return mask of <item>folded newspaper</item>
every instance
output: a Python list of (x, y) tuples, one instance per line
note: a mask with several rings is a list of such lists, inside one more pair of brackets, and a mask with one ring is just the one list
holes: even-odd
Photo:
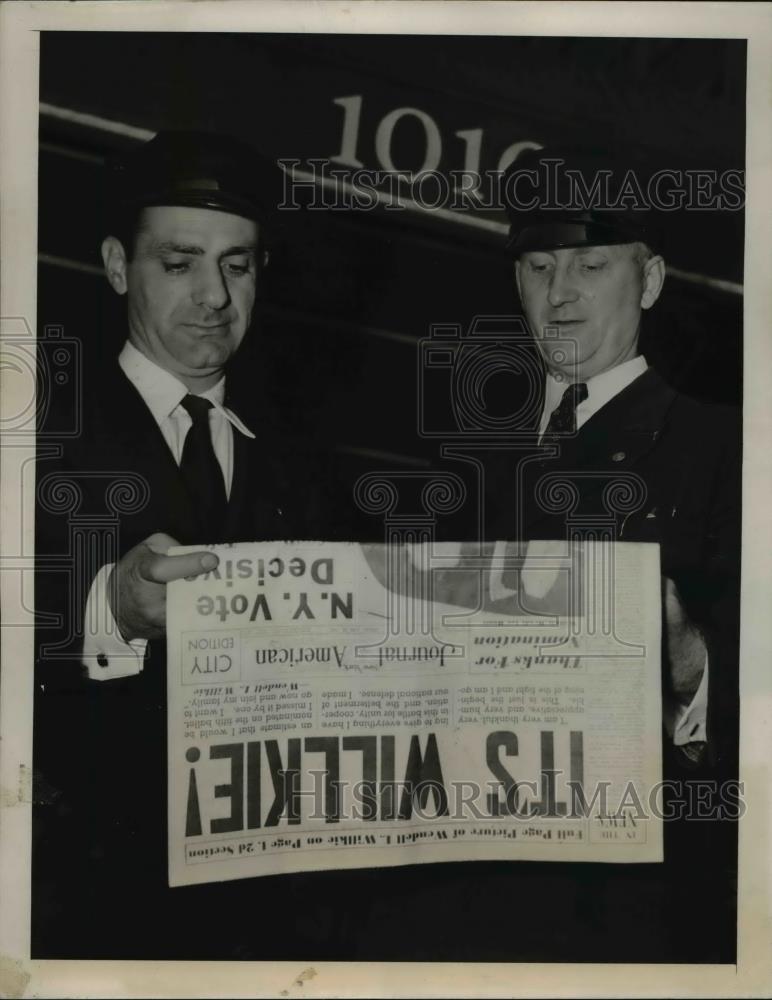
[(658, 546), (600, 542), (510, 544), (262, 542), (211, 547), (220, 558), (216, 570), (168, 586), (169, 881), (172, 886), (290, 872), (446, 861), (493, 860), (661, 862), (663, 829), (651, 802), (661, 779), (660, 583)]

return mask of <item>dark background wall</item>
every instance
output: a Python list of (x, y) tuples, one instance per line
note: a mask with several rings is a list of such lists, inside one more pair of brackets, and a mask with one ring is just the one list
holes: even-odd
[[(275, 158), (333, 157), (341, 151), (344, 110), (335, 99), (362, 96), (355, 156), (367, 168), (377, 168), (376, 128), (394, 108), (415, 108), (430, 116), (441, 136), (440, 171), (462, 170), (466, 141), (458, 132), (480, 129), (480, 170), (494, 169), (510, 144), (586, 142), (621, 145), (633, 157), (659, 168), (742, 169), (744, 165), (745, 43), (728, 40), (95, 33), (42, 34), (39, 201), (39, 325), (55, 324), (83, 341), (88, 365), (118, 351), (126, 332), (120, 303), (99, 274), (101, 172), (105, 156), (138, 142), (132, 131), (192, 127), (234, 132)], [(370, 212), (291, 212), (261, 293), (257, 334), (245, 348), (238, 374), (272, 397), (290, 425), (313, 431), (359, 469), (430, 464), (438, 447), (417, 432), (418, 344), (435, 322), (467, 325), (477, 316), (519, 313), (510, 262), (503, 254), (502, 215), (479, 213), (493, 228), (413, 212), (378, 209)], [(703, 398), (736, 403), (741, 395), (743, 212), (672, 212), (667, 221), (667, 261), (674, 269), (656, 309), (646, 316), (642, 345), (647, 356), (673, 384)], [(398, 168), (420, 169), (426, 148), (424, 129), (409, 113), (393, 129), (391, 151)], [(266, 378), (278, 366), (284, 378)]]

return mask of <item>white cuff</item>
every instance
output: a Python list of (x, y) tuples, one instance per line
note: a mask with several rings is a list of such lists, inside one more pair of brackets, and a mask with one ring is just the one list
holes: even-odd
[(92, 583), (87, 600), (84, 619), (84, 637), (82, 661), (87, 668), (89, 678), (93, 680), (107, 680), (136, 675), (142, 671), (147, 639), (135, 639), (128, 642), (122, 638), (108, 601), (107, 582), (115, 564), (107, 564), (99, 570)]
[(707, 740), (706, 722), (708, 699), (708, 681), (709, 659), (706, 652), (705, 664), (701, 680), (697, 690), (692, 700), (688, 705), (674, 704), (665, 708), (665, 724), (668, 734), (672, 736), (674, 745), (680, 746), (697, 741), (703, 742)]

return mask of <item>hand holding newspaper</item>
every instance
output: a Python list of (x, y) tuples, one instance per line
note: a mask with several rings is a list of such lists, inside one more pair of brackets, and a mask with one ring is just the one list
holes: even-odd
[(649, 804), (661, 777), (660, 596), (658, 548), (650, 545), (595, 543), (531, 545), (392, 545), (310, 542), (267, 542), (213, 547), (221, 562), (214, 572), (168, 585), (169, 878), (171, 886), (287, 872), (467, 860), (662, 861), (662, 829)]

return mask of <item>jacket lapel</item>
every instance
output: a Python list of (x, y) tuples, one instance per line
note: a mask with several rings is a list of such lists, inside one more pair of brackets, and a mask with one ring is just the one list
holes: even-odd
[(252, 539), (244, 536), (244, 532), (251, 529), (249, 522), (249, 497), (250, 463), (253, 442), (235, 428), (233, 428), (233, 472), (225, 522), (223, 526), (223, 541), (248, 541)]
[[(146, 404), (116, 362), (102, 380), (98, 397), (98, 415), (92, 426), (98, 427), (96, 445), (100, 452), (102, 464), (112, 469), (128, 468), (145, 478), (151, 493), (142, 523), (153, 523), (151, 531), (165, 531), (183, 544), (196, 544), (214, 541), (247, 541), (262, 538), (290, 537), (285, 510), (276, 503), (277, 496), (286, 494), (282, 476), (284, 461), (277, 460), (276, 441), (279, 435), (268, 415), (258, 416), (256, 428), (260, 433), (261, 445), (233, 428), (233, 473), (225, 523), (219, 526), (216, 539), (208, 538), (186, 489), (173, 456)], [(245, 408), (227, 399), (239, 415)], [(249, 424), (256, 424), (253, 415), (249, 412)]]
[[(648, 369), (588, 420), (575, 437), (560, 445), (560, 454), (551, 459), (544, 459), (536, 465), (536, 477), (553, 474), (571, 481), (578, 497), (578, 507), (585, 509), (609, 483), (626, 472), (632, 473), (654, 446), (666, 425), (668, 413), (676, 394), (653, 369)], [(528, 537), (536, 537), (538, 523), (550, 517), (534, 503), (527, 504), (526, 522)]]
[(182, 544), (195, 543), (201, 539), (197, 515), (182, 481), (174, 458), (153, 417), (140, 395), (116, 363), (109, 376), (103, 380), (101, 387), (100, 430), (108, 458), (117, 470), (125, 460), (126, 467), (145, 477), (150, 493), (148, 504), (157, 530), (169, 533)]
[(237, 429), (233, 428), (233, 475), (223, 535), (223, 541), (253, 541), (292, 537), (293, 532), (284, 508), (292, 493), (286, 481), (287, 465), (293, 455), (281, 450), (285, 438), (272, 412), (266, 407), (264, 399), (246, 400), (241, 396), (233, 397), (229, 388), (225, 403), (257, 434), (257, 439), (248, 438)]

